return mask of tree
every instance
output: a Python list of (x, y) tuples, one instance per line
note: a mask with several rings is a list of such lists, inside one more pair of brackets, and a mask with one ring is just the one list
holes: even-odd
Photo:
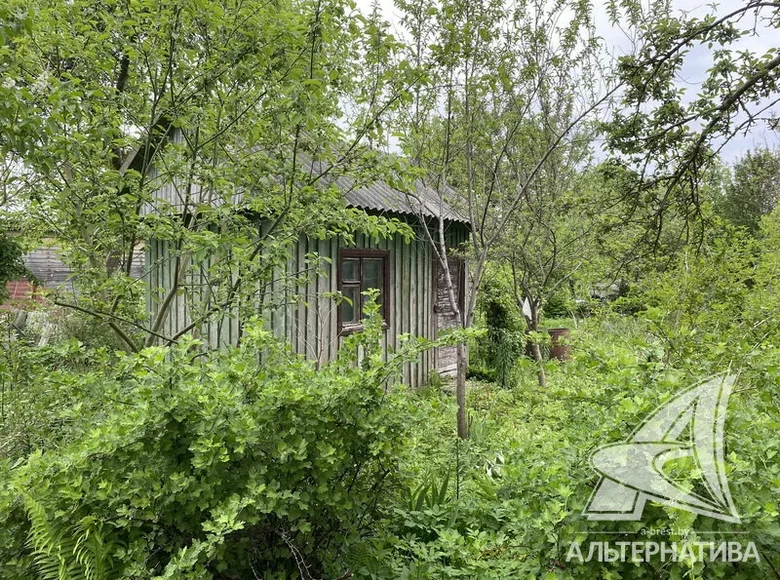
[(772, 212), (780, 199), (780, 154), (776, 151), (768, 149), (758, 149), (747, 153), (735, 163), (731, 176), (725, 187), (724, 196), (718, 208), (723, 216), (735, 225), (742, 226), (755, 235), (759, 230), (761, 218)]
[[(642, 179), (634, 194), (636, 199), (649, 198), (657, 209), (656, 227), (660, 227), (664, 213), (673, 207), (680, 208), (689, 219), (702, 217), (699, 187), (702, 175), (717, 162), (719, 153), (729, 140), (762, 124), (775, 129), (778, 123), (771, 110), (780, 100), (780, 55), (774, 47), (763, 53), (740, 46), (741, 40), (760, 33), (774, 34), (780, 23), (778, 3), (749, 0), (729, 10), (717, 11), (715, 6), (704, 16), (692, 16), (684, 12), (674, 13), (668, 0), (658, 0), (646, 5), (635, 0), (611, 0), (609, 8), (612, 21), (617, 22), (635, 38), (635, 51), (619, 59), (617, 74), (625, 84), (621, 107), (616, 110), (607, 126), (608, 144), (617, 159), (637, 172)], [(696, 49), (709, 55), (710, 66), (700, 83), (692, 78), (684, 89), (677, 80)], [(697, 94), (688, 96), (691, 83)]]
[[(551, 6), (539, 0), (510, 5), (495, 1), (477, 2), (415, 0), (401, 3), (410, 46), (409, 61), (427, 73), (427, 82), (419, 87), (402, 120), (402, 148), (419, 170), (418, 174), (440, 192), (447, 204), (455, 207), (471, 222), (472, 234), (468, 251), (470, 272), (466, 302), (462, 310), (457, 302), (448, 259), (453, 250), (446, 242), (444, 218), (425, 228), (446, 278), (452, 309), (460, 326), (470, 327), (484, 271), (492, 252), (506, 234), (511, 220), (529, 195), (549, 159), (572, 142), (574, 131), (613, 93), (614, 87), (598, 94), (594, 81), (598, 73), (594, 58), (598, 46), (593, 33), (590, 8), (582, 3), (561, 3)], [(467, 436), (465, 379), (466, 369), (466, 345), (459, 344), (456, 387), (459, 436)], [(544, 107), (556, 101), (555, 96), (579, 96), (569, 100), (566, 121), (553, 127), (544, 127)]]
[(532, 352), (538, 367), (537, 373), (540, 386), (547, 386), (540, 346), (532, 333), (538, 332), (544, 306), (562, 287), (573, 288), (578, 276), (586, 272), (591, 276), (590, 283), (600, 280), (607, 272), (597, 272), (598, 237), (615, 235), (616, 226), (608, 224), (615, 193), (599, 187), (592, 176), (582, 175), (576, 166), (578, 151), (567, 151), (566, 159), (561, 157), (546, 164), (546, 171), (530, 190), (519, 210), (514, 213), (505, 235), (495, 249), (495, 257), (511, 274), (516, 305), (524, 314)]
[[(193, 275), (202, 276), (214, 290), (200, 306), (192, 328), (241, 304), (256, 309), (254, 297), (286, 258), (288, 243), (304, 233), (319, 237), (364, 227), (380, 229), (390, 221), (346, 209), (336, 189), (323, 186), (324, 176), (362, 165), (377, 173), (367, 138), (382, 134), (381, 117), (401, 99), (413, 78), (401, 71), (386, 71), (378, 87), (367, 87), (360, 63), (364, 40), (373, 37), (373, 28), (346, 2), (205, 0), (201, 2), (139, 0), (120, 5), (89, 0), (13, 0), (0, 6), (0, 66), (4, 72), (0, 91), (0, 156), (16, 159), (24, 170), (17, 177), (20, 202), (31, 216), (57, 237), (67, 261), (78, 274), (79, 299), (60, 303), (100, 318), (120, 336), (129, 350), (179, 340), (162, 332), (173, 301)], [(143, 304), (144, 286), (129, 277), (137, 246), (152, 238), (166, 242), (176, 263), (174, 281), (159, 297), (159, 309), (149, 321)], [(162, 187), (172, 193), (168, 205), (156, 197)], [(345, 101), (350, 101), (349, 115), (342, 112)], [(266, 224), (258, 236), (258, 221)]]

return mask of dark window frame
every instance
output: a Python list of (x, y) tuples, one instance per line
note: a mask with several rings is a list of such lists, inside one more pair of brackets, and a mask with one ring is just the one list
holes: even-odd
[[(337, 275), (337, 285), (340, 293), (345, 284), (343, 280), (343, 259), (360, 259), (360, 267), (359, 280), (360, 290), (359, 294), (361, 301), (356, 307), (360, 317), (362, 314), (363, 271), (362, 259), (382, 259), (382, 270), (383, 274), (382, 289), (383, 302), (381, 304), (380, 312), (384, 320), (383, 328), (388, 328), (390, 320), (390, 304), (391, 300), (390, 287), (390, 250), (360, 249), (340, 249), (338, 254)], [(338, 327), (341, 335), (363, 330), (362, 322), (345, 324), (342, 320), (342, 306), (340, 303), (337, 309)], [(345, 285), (352, 286), (349, 282)]]

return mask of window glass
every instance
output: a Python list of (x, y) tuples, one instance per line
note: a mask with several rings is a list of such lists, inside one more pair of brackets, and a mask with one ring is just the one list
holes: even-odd
[(341, 271), (342, 281), (354, 281), (356, 282), (360, 280), (360, 258), (345, 258), (342, 260)]
[(379, 289), (379, 294), (376, 301), (380, 304), (384, 303), (382, 293), (384, 287), (383, 281), (384, 267), (384, 260), (381, 258), (364, 258), (363, 262), (362, 291), (369, 289)]
[(340, 275), (339, 288), (344, 298), (339, 307), (339, 315), (342, 328), (359, 327), (365, 315), (363, 308), (364, 298), (361, 293), (371, 289), (378, 289), (377, 302), (380, 306), (380, 314), (387, 320), (388, 306), (386, 302), (388, 298), (385, 286), (389, 282), (385, 278), (385, 271), (387, 252), (366, 250), (357, 250), (340, 257), (339, 269)]
[(345, 299), (341, 302), (341, 320), (342, 324), (354, 324), (358, 323), (357, 313), (360, 308), (360, 287), (355, 285), (345, 286), (342, 287), (341, 291)]

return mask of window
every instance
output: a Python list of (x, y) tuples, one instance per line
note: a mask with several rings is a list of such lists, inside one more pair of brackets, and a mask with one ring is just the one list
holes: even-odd
[(378, 250), (340, 250), (338, 274), (339, 278), (339, 289), (345, 298), (339, 306), (339, 320), (341, 329), (345, 331), (360, 330), (364, 316), (363, 303), (365, 298), (361, 293), (369, 289), (378, 289), (379, 293), (377, 300), (380, 305), (380, 313), (387, 324), (389, 311), (388, 299), (389, 295), (389, 269), (388, 251)]

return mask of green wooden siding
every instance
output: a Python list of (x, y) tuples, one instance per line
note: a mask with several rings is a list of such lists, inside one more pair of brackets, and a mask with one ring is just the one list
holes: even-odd
[[(415, 238), (408, 243), (399, 235), (389, 239), (374, 239), (362, 234), (355, 234), (355, 245), (348, 246), (341, 238), (322, 240), (302, 238), (291, 251), (285, 267), (280, 269), (265, 293), (264, 305), (256, 309), (267, 318), (269, 328), (275, 336), (289, 341), (295, 351), (320, 364), (333, 359), (344, 340), (339, 331), (337, 307), (328, 296), (338, 290), (337, 274), (339, 250), (345, 248), (387, 250), (389, 263), (389, 294), (390, 308), (388, 326), (384, 331), (383, 350), (387, 353), (399, 348), (399, 335), (406, 334), (434, 338), (436, 333), (436, 319), (433, 311), (434, 295), (434, 253), (419, 229)], [(209, 288), (208, 264), (193, 264), (183, 290), (176, 297), (161, 333), (171, 337), (184, 328), (205, 309), (213, 290)], [(147, 245), (147, 257), (150, 270), (150, 285), (147, 303), (151, 319), (158, 309), (166, 290), (172, 286), (175, 275), (175, 261), (168, 242), (151, 240)], [(238, 344), (242, 327), (235, 311), (231, 316), (211, 320), (190, 332), (215, 347)], [(435, 360), (434, 352), (425, 351), (417, 362), (405, 365), (401, 378), (403, 382), (415, 388), (427, 382)], [(323, 275), (313, 275), (308, 284), (292, 289), (283, 280), (311, 268), (307, 255), (327, 257), (332, 263), (322, 265)], [(448, 243), (452, 246), (465, 242), (468, 238), (467, 227), (455, 223), (447, 232)]]

